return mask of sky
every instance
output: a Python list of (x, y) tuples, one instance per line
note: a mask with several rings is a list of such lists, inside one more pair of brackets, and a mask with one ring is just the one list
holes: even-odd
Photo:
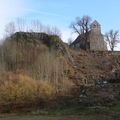
[[(73, 38), (73, 40), (76, 36), (71, 30), (69, 27), (72, 21), (74, 21), (76, 17), (82, 17), (83, 15), (87, 15), (91, 16), (92, 20), (97, 20), (101, 25), (102, 33), (104, 33), (110, 30), (110, 29), (119, 30), (120, 32), (120, 14), (119, 16), (120, 8), (120, 0), (0, 0), (0, 37), (1, 39), (4, 34), (6, 24), (17, 19), (18, 18), (22, 18), (29, 21), (30, 20), (36, 20), (34, 19), (40, 20), (43, 24), (48, 25), (55, 26), (59, 28), (61, 30), (62, 34), (62, 39), (67, 42), (69, 38)], [(116, 48), (119, 49), (120, 49), (120, 45)]]

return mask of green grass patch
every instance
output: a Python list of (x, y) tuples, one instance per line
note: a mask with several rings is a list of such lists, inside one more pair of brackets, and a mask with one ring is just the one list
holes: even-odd
[(116, 112), (120, 112), (120, 102), (116, 102), (114, 106), (110, 107), (110, 111)]
[(82, 107), (78, 106), (76, 107), (71, 107), (57, 108), (47, 108), (45, 109), (32, 112), (32, 114), (39, 115), (51, 115), (49, 116), (54, 115), (59, 115), (57, 116), (62, 115), (94, 115), (106, 113), (105, 111), (107, 110), (104, 108), (102, 110), (98, 108), (90, 107), (92, 108), (88, 107)]

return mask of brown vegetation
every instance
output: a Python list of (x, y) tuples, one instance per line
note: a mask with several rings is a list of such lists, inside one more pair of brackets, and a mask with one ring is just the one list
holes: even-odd
[[(27, 32), (18, 32), (14, 34), (12, 32), (13, 28), (8, 29), (11, 36), (7, 37), (6, 39), (0, 47), (0, 112), (9, 112), (14, 109), (28, 108), (33, 107), (37, 107), (39, 108), (52, 102), (56, 104), (60, 102), (66, 105), (69, 103), (71, 106), (73, 101), (77, 105), (80, 101), (79, 95), (80, 97), (83, 91), (86, 96), (87, 100), (91, 97), (94, 102), (94, 95), (97, 93), (91, 92), (88, 97), (84, 90), (84, 85), (89, 86), (94, 85), (100, 80), (112, 78), (111, 75), (114, 76), (116, 75), (116, 70), (120, 69), (120, 65), (119, 61), (120, 55), (109, 55), (109, 53), (101, 52), (94, 52), (79, 50), (79, 51), (68, 48), (57, 35), (49, 34), (45, 33)], [(82, 32), (87, 32), (90, 20), (89, 17), (85, 18), (81, 20), (87, 20), (86, 28), (84, 28)], [(71, 101), (71, 98), (68, 97), (76, 97), (77, 94), (77, 99)], [(66, 100), (66, 103), (64, 99), (62, 102), (62, 96), (64, 96)], [(40, 28), (36, 24), (36, 29)], [(11, 24), (12, 28), (15, 25)], [(22, 26), (19, 26), (20, 30)], [(56, 100), (54, 102), (51, 100)], [(118, 77), (118, 72), (117, 75)]]
[(7, 104), (21, 104), (29, 102), (32, 103), (30, 102), (35, 102), (35, 101), (43, 99), (44, 100), (48, 100), (48, 98), (51, 98), (55, 91), (54, 89), (54, 85), (53, 87), (52, 84), (47, 81), (45, 81), (35, 80), (31, 78), (28, 76), (20, 74), (16, 75), (18, 74), (9, 73), (9, 75), (7, 76), (9, 76), (8, 80), (5, 80), (1, 83), (0, 88), (0, 105)]
[(48, 35), (43, 33), (37, 34), (39, 33), (27, 33), (23, 32), (21, 33), (17, 33), (7, 38), (0, 47), (0, 103), (1, 109), (5, 107), (5, 108), (12, 104), (14, 106), (22, 105), (24, 108), (27, 104), (28, 106), (35, 105), (42, 106), (43, 103), (49, 102), (49, 100), (53, 99), (57, 96), (61, 95), (65, 95), (69, 94), (69, 92), (73, 84), (68, 78), (70, 69), (67, 59), (65, 58), (65, 54), (64, 52), (65, 48), (63, 43), (62, 42), (59, 37), (52, 35)]

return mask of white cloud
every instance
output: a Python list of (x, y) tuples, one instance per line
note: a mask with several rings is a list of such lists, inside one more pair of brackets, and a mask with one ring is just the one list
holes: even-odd
[(120, 51), (120, 44), (119, 42), (115, 48), (116, 51)]
[(38, 18), (40, 15), (44, 15), (49, 17), (51, 16), (58, 17), (62, 17), (62, 16), (56, 13), (47, 11), (41, 11), (39, 7), (38, 9), (38, 5), (36, 8), (34, 4), (36, 3), (31, 4), (29, 0), (0, 0), (0, 25), (1, 23), (0, 30), (0, 37), (1, 39), (4, 33), (5, 25), (10, 22), (15, 20), (17, 18), (24, 18), (22, 19), (26, 18), (25, 19), (29, 18), (29, 19), (33, 17), (35, 17), (31, 15), (38, 14)]
[(5, 25), (9, 22), (18, 17), (21, 17), (22, 16), (24, 12), (22, 8), (24, 7), (23, 1), (21, 0), (22, 1), (14, 0), (0, 0), (0, 25), (1, 23), (0, 32), (0, 38), (3, 36)]
[(78, 35), (77, 35), (74, 33), (69, 29), (65, 29), (63, 30), (62, 31), (62, 39), (64, 42), (68, 42), (68, 39), (72, 39), (72, 41), (75, 40)]

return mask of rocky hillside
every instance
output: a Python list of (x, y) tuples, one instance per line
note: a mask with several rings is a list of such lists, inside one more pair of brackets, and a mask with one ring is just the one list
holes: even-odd
[(74, 71), (73, 75), (71, 75), (71, 79), (72, 79), (77, 83), (75, 84), (82, 85), (94, 85), (98, 83), (100, 82), (98, 81), (102, 81), (109, 80), (115, 82), (119, 82), (120, 78), (120, 52), (93, 52), (80, 50), (76, 50), (70, 49), (70, 51), (72, 58), (72, 63)]
[[(119, 101), (120, 87), (118, 83), (120, 79), (120, 52), (93, 52), (81, 50), (77, 50), (69, 48), (58, 36), (50, 35), (43, 33), (30, 33), (18, 32), (13, 35), (5, 40), (3, 44), (0, 47), (0, 92), (0, 105), (7, 109), (9, 105), (14, 105), (15, 109), (21, 105), (23, 109), (31, 106), (31, 103), (35, 107), (41, 106), (40, 101), (48, 105), (51, 100), (54, 100), (53, 105), (59, 104), (59, 101), (63, 106), (67, 105), (80, 106), (84, 105), (89, 107), (94, 106), (105, 105), (109, 102), (113, 103), (114, 99)], [(3, 106), (5, 103), (6, 107)], [(30, 103), (27, 102), (30, 101)]]
[(61, 60), (60, 56), (63, 60), (68, 67), (69, 66), (66, 71), (62, 71), (66, 73), (72, 81), (78, 85), (94, 85), (100, 81), (106, 80), (115, 81), (120, 79), (120, 61), (119, 63), (120, 57), (120, 52), (93, 52), (81, 50), (77, 50), (69, 48), (68, 47), (58, 36), (54, 35), (49, 35), (45, 33), (25, 32), (18, 32), (6, 39), (3, 46), (0, 47), (1, 62), (4, 61), (7, 67), (11, 69), (16, 69), (27, 68), (32, 64), (36, 63), (37, 59), (39, 59), (38, 55), (39, 56), (41, 56), (46, 54), (46, 50), (48, 52), (52, 51), (56, 55), (55, 60), (58, 56)]

